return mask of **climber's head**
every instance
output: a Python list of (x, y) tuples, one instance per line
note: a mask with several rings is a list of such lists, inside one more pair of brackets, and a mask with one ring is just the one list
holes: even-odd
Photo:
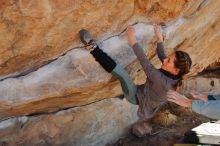
[(177, 51), (173, 53), (168, 57), (163, 60), (163, 64), (162, 64), (161, 68), (169, 72), (174, 75), (181, 77), (185, 74), (187, 74), (189, 72), (192, 62), (190, 56), (185, 52), (181, 51)]

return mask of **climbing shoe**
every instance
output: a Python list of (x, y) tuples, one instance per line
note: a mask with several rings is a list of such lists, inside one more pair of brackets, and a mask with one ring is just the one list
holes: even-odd
[(85, 29), (81, 29), (79, 33), (80, 35), (81, 42), (85, 45), (86, 45), (85, 48), (90, 51), (94, 50), (97, 46), (95, 41), (92, 37), (89, 31)]
[(80, 38), (83, 44), (88, 45), (92, 43), (93, 42), (94, 42), (92, 37), (89, 31), (85, 29), (81, 29), (79, 33), (80, 34)]

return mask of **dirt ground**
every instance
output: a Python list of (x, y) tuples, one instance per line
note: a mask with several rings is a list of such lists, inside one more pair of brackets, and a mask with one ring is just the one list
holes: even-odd
[[(153, 122), (153, 131), (149, 134), (141, 138), (139, 138), (135, 136), (130, 132), (130, 134), (125, 137), (119, 139), (115, 144), (106, 146), (171, 146), (173, 145), (179, 140), (183, 137), (184, 133), (197, 126), (204, 122), (210, 121), (211, 119), (206, 118), (197, 114), (192, 112), (191, 110), (176, 106), (173, 105), (168, 108), (170, 113), (177, 116), (175, 123), (171, 121), (172, 124), (170, 124), (164, 125), (164, 121), (159, 121), (162, 123), (157, 122)], [(167, 109), (163, 109), (162, 112), (167, 111)], [(164, 116), (166, 120), (166, 117)]]

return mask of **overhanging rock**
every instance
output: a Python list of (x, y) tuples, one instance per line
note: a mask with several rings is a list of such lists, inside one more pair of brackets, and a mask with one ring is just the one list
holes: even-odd
[[(104, 71), (88, 51), (82, 48), (74, 48), (65, 55), (60, 57), (51, 63), (40, 68), (38, 70), (21, 77), (15, 78), (9, 78), (0, 82), (0, 94), (1, 98), (0, 113), (0, 119), (13, 116), (24, 115), (35, 113), (56, 111), (56, 110), (69, 107), (84, 105), (104, 98), (111, 97), (121, 94), (120, 86), (116, 86), (119, 82), (114, 81), (107, 85), (112, 76)], [(136, 58), (127, 41), (127, 37), (125, 33), (112, 37), (99, 43), (100, 47), (112, 57), (118, 63), (124, 66), (127, 66), (133, 62)], [(148, 43), (152, 40), (154, 34), (153, 31), (153, 26), (141, 23), (134, 26), (138, 40), (143, 47), (146, 48)], [(103, 84), (107, 84), (104, 87)]]

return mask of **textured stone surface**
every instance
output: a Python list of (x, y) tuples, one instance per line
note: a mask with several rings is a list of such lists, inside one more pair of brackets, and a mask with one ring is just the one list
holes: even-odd
[[(129, 103), (124, 99), (114, 98), (106, 99), (92, 104), (61, 111), (51, 114), (26, 116), (5, 120), (0, 122), (0, 145), (10, 145), (8, 146), (22, 145), (26, 146), (33, 145), (39, 145), (43, 146), (50, 145), (58, 146), (67, 145), (82, 146), (80, 145), (101, 146), (117, 142), (118, 138), (122, 137), (130, 132), (131, 126), (134, 122), (138, 120), (137, 113), (137, 107)], [(220, 91), (219, 80), (212, 78), (196, 77), (196, 78), (187, 80), (183, 82), (182, 90), (186, 93), (190, 91), (194, 88), (205, 93), (204, 90), (210, 92), (209, 84), (203, 84), (214, 80), (215, 91)], [(173, 121), (176, 128), (182, 130), (178, 122), (190, 120), (187, 125), (195, 124), (195, 120), (199, 119), (198, 115), (192, 118), (192, 113), (188, 110), (181, 108), (177, 110), (173, 108), (174, 113), (179, 117), (170, 117), (173, 118), (178, 118)], [(157, 144), (168, 143), (172, 143), (177, 140), (176, 137), (171, 138), (168, 136), (174, 133), (179, 133), (178, 140), (182, 135), (171, 127), (161, 131), (171, 131), (171, 133), (163, 135), (159, 132), (160, 141), (157, 141), (157, 135), (145, 138), (149, 140), (152, 145)], [(162, 116), (175, 116), (166, 111), (158, 114), (159, 117), (155, 117), (154, 122), (155, 123), (163, 125), (167, 122), (168, 118), (162, 119)], [(189, 129), (186, 124), (185, 130), (181, 132), (182, 134)], [(139, 138), (139, 144), (146, 143)], [(185, 119), (179, 120), (184, 117)], [(164, 121), (161, 123), (158, 121)]]
[[(82, 44), (79, 41), (78, 31), (82, 28), (88, 28), (100, 42), (100, 47), (119, 63), (123, 65), (134, 79), (136, 83), (142, 84), (146, 78), (131, 49), (128, 45), (127, 39), (123, 31), (128, 25), (138, 22), (135, 26), (138, 40), (144, 47), (153, 64), (159, 68), (160, 64), (155, 53), (155, 40), (151, 22), (166, 23), (165, 34), (165, 45), (169, 54), (174, 50), (185, 50), (191, 55), (193, 62), (192, 70), (185, 78), (181, 90), (187, 93), (193, 88), (204, 93), (212, 91), (219, 92), (219, 78), (195, 80), (191, 77), (211, 66), (219, 65), (220, 59), (220, 18), (220, 1), (216, 0), (209, 1), (205, 0), (190, 1), (186, 0), (114, 0), (110, 1), (56, 0), (0, 0), (0, 103), (0, 120), (12, 117), (39, 113), (53, 112), (62, 109), (75, 106), (82, 106), (78, 108), (53, 114), (30, 117), (13, 118), (0, 123), (0, 139), (1, 145), (88, 145), (103, 145), (109, 142), (114, 142), (116, 138), (126, 133), (126, 128), (136, 120), (136, 108), (124, 101), (110, 99), (98, 102), (103, 99), (117, 96), (122, 94), (119, 82), (109, 74), (105, 72), (89, 53), (81, 48)], [(83, 106), (93, 102), (97, 102), (93, 105)]]
[[(24, 74), (33, 70), (53, 59), (56, 58), (71, 48), (79, 45), (78, 32), (83, 27), (90, 29), (94, 34), (100, 38), (104, 35), (109, 34), (116, 33), (124, 28), (128, 23), (146, 19), (146, 12), (149, 18), (155, 18), (155, 21), (167, 21), (179, 15), (185, 5), (185, 0), (181, 0), (175, 3), (171, 0), (167, 1), (163, 0), (158, 1), (132, 0), (117, 0), (105, 1), (99, 0), (95, 1), (73, 0), (6, 0), (0, 0), (0, 42), (1, 40), (0, 48), (0, 78), (4, 78), (10, 76)], [(171, 4), (174, 7), (170, 7)]]
[(195, 78), (188, 79), (182, 82), (182, 84), (179, 90), (186, 93), (190, 93), (192, 91), (196, 91), (200, 92), (204, 94), (219, 94), (220, 92), (220, 82), (219, 78), (213, 78), (197, 77), (193, 77)]
[[(0, 119), (9, 117), (37, 113), (55, 111), (64, 108), (83, 105), (105, 98), (113, 97), (122, 94), (119, 83), (109, 74), (104, 71), (88, 52), (78, 47), (62, 55), (62, 53), (68, 50), (70, 44), (79, 46), (78, 37), (78, 31), (83, 27), (90, 28), (93, 34), (102, 40), (100, 45), (102, 49), (115, 59), (117, 63), (127, 66), (128, 71), (137, 83), (143, 83), (146, 78), (142, 72), (137, 73), (141, 66), (135, 61), (135, 57), (131, 49), (128, 44), (125, 34), (121, 33), (128, 23), (130, 23), (143, 19), (141, 12), (146, 13), (148, 20), (154, 19), (158, 22), (167, 22), (165, 44), (169, 53), (175, 50), (185, 50), (192, 56), (193, 66), (191, 71), (188, 76), (196, 74), (212, 64), (218, 63), (220, 54), (219, 43), (219, 29), (220, 1), (203, 1), (187, 2), (179, 1), (171, 4), (172, 1), (138, 1), (135, 3), (132, 1), (120, 1), (103, 2), (99, 1), (93, 2), (78, 2), (74, 5), (75, 1), (66, 1), (61, 3), (60, 1), (44, 1), (44, 4), (39, 1), (12, 1), (2, 2), (2, 7), (1, 12), (3, 20), (1, 24), (5, 24), (9, 18), (11, 21), (0, 30), (6, 31), (9, 25), (11, 29), (3, 39), (2, 44), (6, 44), (10, 42), (14, 45), (8, 48), (13, 48), (11, 52), (23, 54), (25, 60), (21, 61), (11, 58), (5, 54), (9, 51), (3, 51), (1, 60), (8, 63), (2, 63), (2, 79), (0, 83), (0, 94), (1, 98), (0, 111)], [(152, 61), (154, 65), (159, 67), (160, 63), (155, 55), (155, 41), (152, 27), (145, 19), (145, 23), (140, 22), (134, 26), (137, 32), (138, 41), (143, 45)], [(10, 61), (14, 62), (15, 66), (26, 72), (26, 68), (32, 70), (40, 64), (41, 67), (36, 70), (24, 75), (11, 78), (3, 78), (12, 74), (20, 75), (19, 69), (15, 69)], [(15, 43), (11, 40), (6, 43), (8, 36), (14, 29), (17, 39)], [(118, 14), (119, 9), (122, 16), (118, 16), (115, 21), (109, 20), (111, 25), (106, 25), (107, 16), (116, 18), (113, 14)], [(42, 66), (45, 62), (50, 61), (53, 57), (57, 59), (46, 65)], [(44, 45), (52, 46), (51, 49), (45, 49)], [(130, 11), (132, 7), (133, 13), (127, 18)], [(15, 54), (16, 57), (21, 57), (22, 55)], [(45, 57), (43, 60), (39, 53)], [(19, 29), (22, 33), (16, 33)], [(35, 56), (28, 60), (31, 55)], [(89, 15), (94, 19), (89, 19)], [(8, 61), (3, 59), (8, 57)], [(105, 10), (108, 5), (109, 9)], [(0, 49), (4, 50), (5, 46)], [(10, 67), (12, 70), (7, 71)], [(12, 71), (14, 68), (17, 72)], [(86, 22), (82, 23), (82, 19)], [(25, 68), (20, 67), (25, 65)]]
[(108, 143), (115, 143), (118, 138), (126, 134), (130, 131), (130, 126), (138, 119), (136, 114), (137, 110), (137, 106), (132, 105), (125, 100), (115, 98), (111, 98), (113, 99), (108, 99), (92, 104), (77, 108), (70, 109), (52, 114), (33, 117), (23, 117), (10, 119), (0, 123), (0, 145), (15, 146), (15, 145), (30, 146), (38, 145), (43, 146), (47, 146), (51, 145), (56, 146), (103, 146)]
[[(66, 54), (66, 55), (59, 58), (55, 61), (25, 76), (17, 78), (11, 78), (0, 82), (0, 94), (2, 95), (0, 109), (0, 118), (5, 118), (5, 117), (22, 115), (30, 113), (43, 112), (58, 110), (60, 108), (64, 108), (72, 106), (77, 106), (87, 104), (104, 98), (113, 97), (122, 93), (120, 86), (117, 85), (119, 81), (114, 81), (107, 85), (111, 77), (111, 75), (105, 72), (89, 53), (89, 52), (83, 49), (74, 49)], [(135, 60), (135, 56), (132, 50), (129, 46), (125, 35), (123, 34), (119, 37), (116, 36), (103, 42), (100, 46), (119, 63), (125, 66), (131, 63)], [(152, 39), (153, 27), (149, 25), (139, 24), (135, 26), (138, 37), (142, 40), (142, 45), (145, 46)]]

